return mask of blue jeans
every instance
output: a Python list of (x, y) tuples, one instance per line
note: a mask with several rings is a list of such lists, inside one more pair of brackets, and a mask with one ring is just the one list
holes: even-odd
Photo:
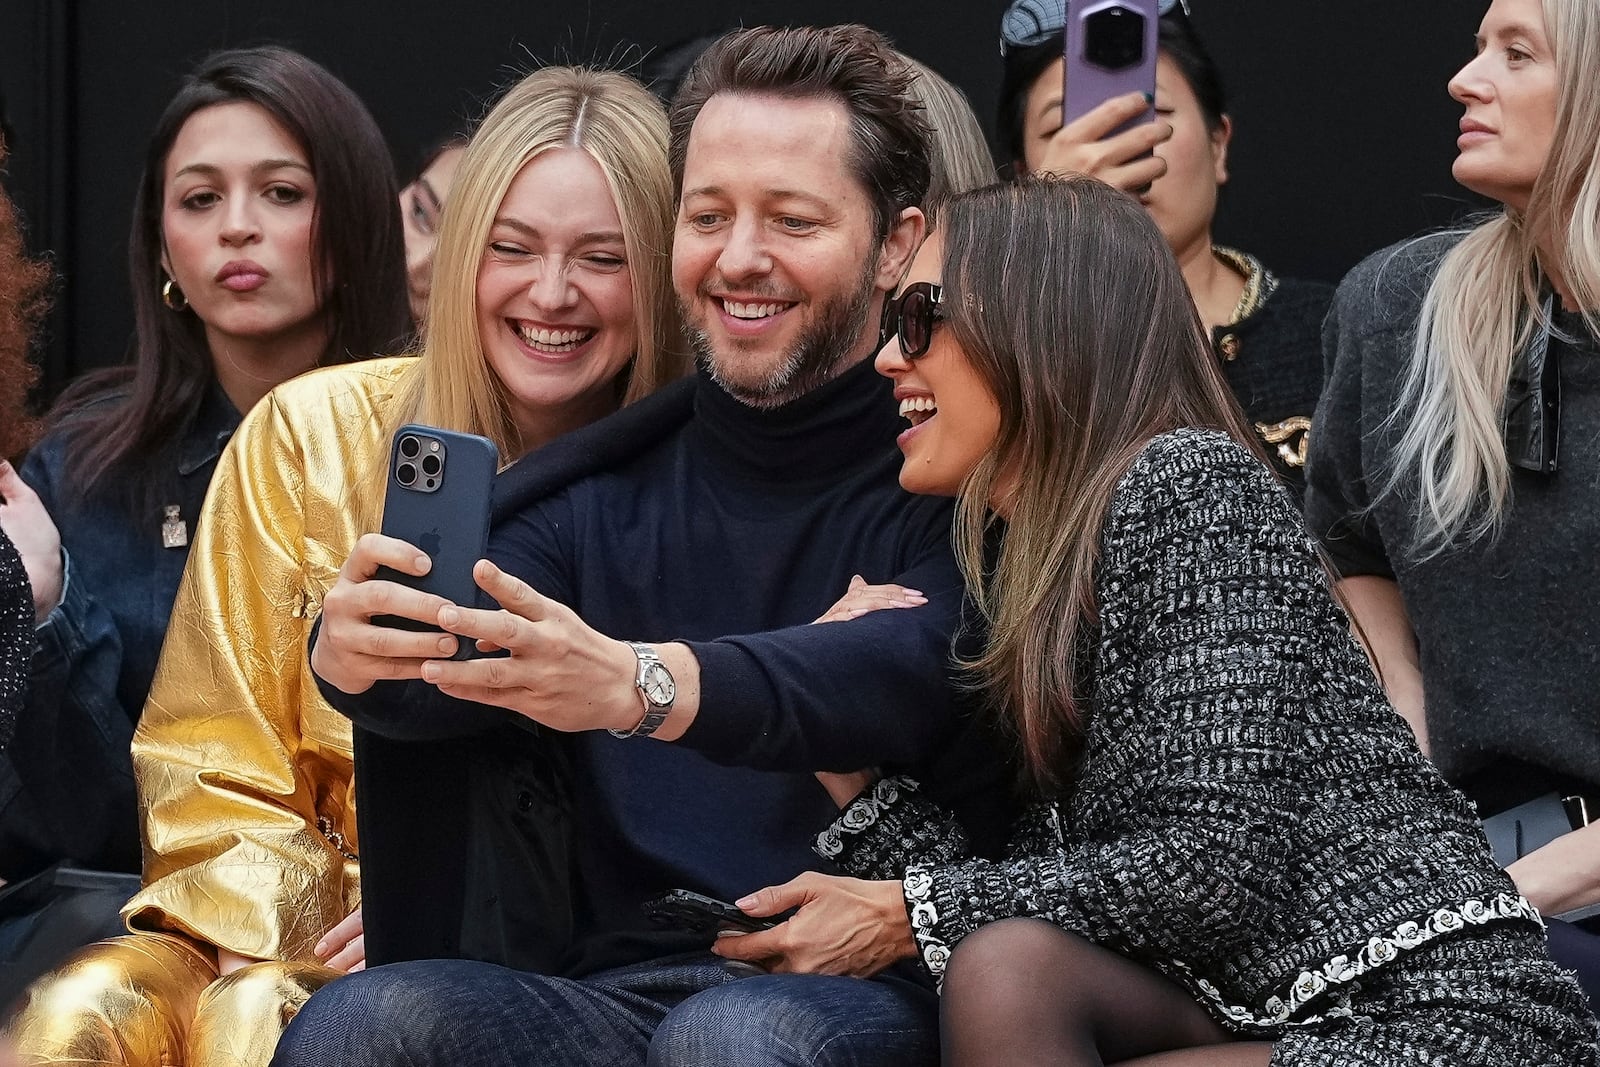
[(937, 997), (929, 988), (892, 975), (871, 980), (805, 975), (769, 975), (703, 952), (601, 972), (578, 980), (537, 975), (473, 961), (421, 961), (384, 966), (338, 979), (313, 995), (281, 1039), (272, 1067), (434, 1067), (609, 1065), (636, 1067), (749, 1067), (755, 1065), (805, 1065), (809, 1067), (913, 1067), (937, 1064)]

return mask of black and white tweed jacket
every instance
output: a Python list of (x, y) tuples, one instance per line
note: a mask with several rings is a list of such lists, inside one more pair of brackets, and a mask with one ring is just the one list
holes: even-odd
[(1276, 1030), (1348, 1012), (1348, 994), (1361, 976), (1466, 926), (1541, 920), (1488, 854), (1475, 812), (1422, 755), (1372, 675), (1293, 505), (1258, 461), (1220, 432), (1181, 430), (1155, 439), (1125, 473), (1105, 518), (1097, 580), (1099, 617), (1083, 757), (1069, 793), (1034, 805), (1019, 823), (1003, 861), (975, 859), (960, 828), (905, 778), (886, 779), (857, 799), (818, 840), (817, 851), (861, 877), (900, 878), (923, 962), (936, 978), (959, 940), (985, 923), (1019, 915), (1043, 918), (1158, 969), (1186, 986), (1221, 1022), (1237, 1030)]

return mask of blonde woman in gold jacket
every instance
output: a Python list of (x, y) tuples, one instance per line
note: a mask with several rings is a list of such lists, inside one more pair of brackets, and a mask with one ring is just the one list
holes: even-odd
[(664, 111), (642, 86), (620, 74), (552, 66), (523, 79), (487, 115), (465, 156), (441, 225), (426, 338), (419, 358), (390, 358), (316, 372), (274, 389), (243, 422), (219, 464), (134, 749), (143, 823), (144, 888), (123, 911), (132, 934), (91, 946), (32, 987), (11, 1032), (26, 1063), (177, 1065), (266, 1065), (282, 1028), (310, 993), (362, 960), (350, 725), (322, 701), (306, 663), (306, 640), (325, 593), (361, 532), (377, 527), (392, 431), (410, 421), (482, 434), (494, 440), (505, 463), (656, 389), (685, 369), (668, 261), (673, 202)]

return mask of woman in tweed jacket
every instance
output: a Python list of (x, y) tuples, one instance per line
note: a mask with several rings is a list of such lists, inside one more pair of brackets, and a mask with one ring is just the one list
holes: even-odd
[(942, 984), (946, 1063), (1177, 1064), (1598, 1064), (1595, 1024), (1575, 983), (1548, 960), (1539, 916), (1491, 859), (1471, 808), (1424, 759), (1372, 676), (1291, 503), (1251, 449), (1162, 238), (1132, 199), (1080, 178), (977, 191), (950, 202), (894, 310), (899, 341), (878, 356), (910, 421), (901, 484), (916, 492), (961, 494), (956, 543), (989, 636), (967, 666), (1015, 739), (1034, 803), (999, 861), (976, 858), (963, 832), (904, 778), (887, 778), (860, 794), (818, 844), (857, 880), (810, 874), (739, 902), (754, 915), (801, 908), (774, 931), (719, 939), (717, 952), (783, 969), (863, 974), (914, 957)]

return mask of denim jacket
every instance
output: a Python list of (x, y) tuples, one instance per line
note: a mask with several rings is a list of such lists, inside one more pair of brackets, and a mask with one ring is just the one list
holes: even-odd
[[(138, 820), (130, 751), (133, 732), (152, 681), (174, 598), (188, 555), (188, 546), (163, 547), (164, 509), (132, 522), (124, 504), (101, 495), (87, 500), (74, 499), (63, 483), (67, 441), (59, 430), (46, 436), (30, 453), (20, 473), (48, 508), (61, 534), (65, 571), (62, 601), (36, 630), (37, 645), (29, 675), (29, 694), (10, 748), (0, 758), (0, 876), (12, 881), (65, 859), (100, 870), (140, 871)], [(191, 539), (218, 458), (241, 417), (220, 389), (213, 388), (171, 456), (176, 459), (177, 487), (171, 502)]]

